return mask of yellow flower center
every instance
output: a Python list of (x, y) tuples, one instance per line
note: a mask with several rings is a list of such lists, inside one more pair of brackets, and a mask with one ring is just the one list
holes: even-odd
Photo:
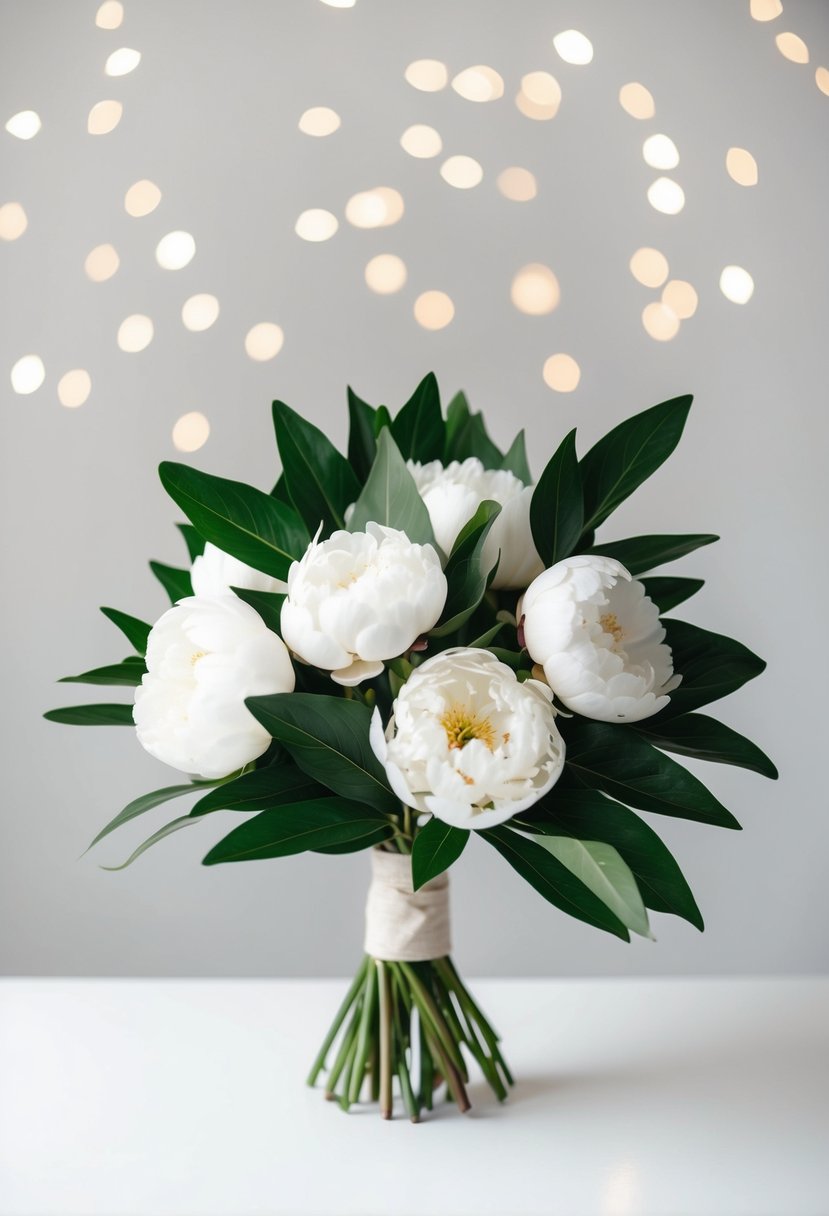
[(480, 739), (491, 752), (495, 741), (495, 731), (489, 719), (481, 717), (465, 705), (454, 705), (446, 711), (440, 720), (445, 731), (450, 749), (461, 749), (473, 739)]
[(623, 635), (623, 631), (614, 613), (605, 613), (600, 618), (600, 624), (604, 632), (609, 634), (614, 638), (614, 642), (618, 644), (622, 641)]
[(194, 667), (198, 661), (202, 658), (206, 656), (207, 652), (205, 651), (198, 651), (193, 653), (191, 657), (191, 663)]

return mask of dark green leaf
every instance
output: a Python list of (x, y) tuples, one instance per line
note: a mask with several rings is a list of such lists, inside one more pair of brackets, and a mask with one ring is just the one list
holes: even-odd
[(442, 415), (438, 385), (435, 375), (430, 372), (422, 380), (409, 400), (401, 409), (392, 423), (392, 435), (403, 458), (423, 463), (442, 458), (445, 442), (445, 426)]
[(482, 559), (483, 547), (492, 524), (501, 510), (500, 505), (489, 499), (481, 503), (473, 516), (462, 529), (456, 541), (445, 569), (448, 591), (440, 623), (430, 633), (439, 638), (453, 632), (471, 616), (483, 599), (492, 570), (483, 568)]
[(273, 401), (273, 421), (287, 490), (294, 505), (312, 535), (322, 522), (324, 536), (345, 527), (344, 514), (347, 507), (356, 500), (360, 492), (360, 484), (347, 459), (341, 455), (323, 432), (280, 401)]
[(143, 659), (136, 656), (130, 656), (121, 663), (96, 668), (75, 676), (62, 678), (59, 682), (105, 685), (135, 686), (139, 685), (146, 670), (146, 666)]
[(307, 693), (285, 693), (248, 698), (245, 703), (264, 728), (287, 749), (301, 769), (326, 787), (343, 797), (365, 802), (380, 811), (393, 814), (398, 808), (398, 803), (387, 782), (385, 772), (369, 745), (370, 709), (361, 703), (338, 697)]
[(90, 849), (101, 840), (118, 827), (168, 801), (192, 793), (198, 793), (217, 784), (216, 782), (193, 782), (164, 788), (141, 796), (131, 802), (96, 835), (88, 847)]
[(189, 570), (172, 567), (155, 561), (150, 561), (149, 565), (152, 572), (164, 588), (173, 604), (186, 597), (192, 596), (193, 592)]
[(470, 417), (470, 413), (466, 397), (463, 392), (458, 392), (452, 399), (447, 408), (445, 435), (445, 443), (443, 463), (448, 464), (454, 457), (449, 454), (454, 450), (457, 435)]
[(586, 455), (581, 462), (584, 491), (584, 531), (589, 531), (599, 526), (611, 513), (624, 500), (662, 464), (675, 448), (681, 436), (692, 400), (690, 394), (660, 403), (624, 421), (602, 438)]
[(764, 661), (736, 640), (700, 628), (679, 620), (665, 619), (666, 643), (672, 648), (674, 670), (682, 675), (682, 681), (678, 689), (670, 694), (670, 703), (658, 716), (658, 720), (683, 714), (727, 695), (762, 673), (766, 665)]
[(258, 570), (284, 581), (292, 562), (302, 557), (310, 539), (307, 529), (295, 511), (274, 497), (245, 484), (213, 476), (175, 462), (162, 462), (159, 472), (164, 487), (204, 537), (224, 551)]
[(375, 440), (380, 434), (383, 429), (391, 429), (392, 421), (390, 413), (388, 409), (385, 405), (380, 405), (376, 410), (374, 418), (374, 430)]
[(205, 547), (205, 541), (191, 524), (184, 524), (180, 523), (176, 525), (182, 534), (186, 544), (191, 564), (195, 561), (197, 557), (202, 555)]
[(249, 772), (223, 784), (203, 797), (195, 804), (190, 813), (194, 817), (220, 810), (229, 810), (250, 813), (327, 796), (327, 790), (292, 763), (279, 763)]
[(506, 827), (500, 826), (479, 832), (502, 855), (517, 872), (547, 900), (566, 913), (595, 927), (603, 929), (627, 941), (629, 937), (627, 929), (599, 898), (543, 847)]
[(415, 834), (412, 852), (412, 866), (413, 888), (417, 890), (449, 868), (461, 856), (469, 837), (469, 831), (454, 827), (432, 816), (425, 826)]
[(314, 799), (265, 811), (244, 822), (215, 845), (203, 859), (204, 865), (286, 856), (330, 846), (361, 841), (369, 837), (376, 838), (379, 832), (389, 835), (392, 829), (379, 813), (360, 803), (329, 797), (322, 799)]
[(700, 579), (679, 577), (663, 577), (655, 576), (643, 581), (646, 593), (656, 605), (661, 615), (666, 613), (695, 594), (704, 585), (704, 581)]
[(110, 607), (101, 607), (100, 611), (123, 633), (139, 655), (144, 656), (151, 626), (135, 617)]
[(503, 463), (504, 456), (488, 436), (482, 414), (468, 414), (452, 433), (452, 438), (449, 444), (448, 461), (456, 460), (462, 461), (470, 457), (478, 458), (487, 469), (500, 469)]
[(516, 436), (512, 444), (503, 459), (501, 468), (511, 472), (526, 485), (532, 484), (532, 476), (527, 460), (524, 429), (522, 429)]
[(128, 867), (140, 856), (156, 843), (184, 827), (191, 826), (198, 821), (186, 816), (182, 816), (170, 822), (155, 832), (138, 847), (123, 863), (113, 866), (101, 866), (100, 868), (109, 871), (119, 871)]
[(716, 542), (720, 538), (712, 534), (686, 534), (682, 535), (657, 535), (641, 536), (594, 546), (588, 552), (615, 558), (633, 575), (638, 575), (666, 563), (677, 559), (703, 546)]
[(257, 591), (234, 587), (232, 589), (236, 595), (250, 605), (260, 616), (267, 627), (275, 633), (280, 634), (282, 605), (287, 597), (285, 593)]
[(370, 472), (376, 453), (376, 442), (374, 429), (375, 409), (359, 398), (349, 386), (347, 391), (350, 426), (348, 445), (348, 459), (360, 483), (364, 483)]
[(651, 745), (629, 726), (574, 718), (560, 723), (567, 751), (564, 782), (602, 791), (612, 797), (643, 810), (739, 830), (739, 823), (695, 776)]
[(776, 780), (778, 776), (777, 768), (758, 746), (731, 728), (705, 715), (688, 713), (674, 718), (664, 719), (660, 716), (636, 724), (635, 729), (654, 746), (662, 750), (707, 761), (738, 766)]
[(410, 540), (416, 543), (435, 543), (427, 508), (389, 430), (385, 427), (378, 436), (376, 457), (370, 475), (357, 501), (348, 526), (351, 532), (364, 531), (370, 521), (404, 531)]
[(129, 704), (94, 704), (59, 708), (46, 712), (44, 716), (47, 720), (65, 724), (97, 726), (106, 725), (134, 725), (133, 716), (133, 706)]
[(293, 504), (287, 490), (284, 474), (281, 473), (278, 478), (271, 492), (271, 496), (275, 498), (293, 510)]
[(369, 832), (352, 840), (332, 845), (315, 847), (311, 851), (321, 854), (337, 855), (358, 852), (374, 846), (389, 838), (393, 829), (387, 824), (377, 825), (375, 832)]
[(535, 547), (547, 568), (575, 552), (582, 530), (584, 512), (580, 470), (575, 447), (576, 430), (574, 428), (563, 440), (545, 468), (532, 496), (530, 508), (530, 521)]

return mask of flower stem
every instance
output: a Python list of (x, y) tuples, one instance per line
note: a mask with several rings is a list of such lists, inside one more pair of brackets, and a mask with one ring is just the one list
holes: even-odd
[(383, 1119), (392, 1119), (392, 1041), (391, 1002), (389, 990), (389, 976), (385, 962), (377, 960), (376, 965), (379, 993), (379, 1049), (380, 1071), (380, 1112)]
[(348, 1012), (355, 1000), (364, 982), (368, 959), (364, 958), (325, 1038), (307, 1079), (307, 1084), (313, 1088), (320, 1072), (324, 1068), (327, 1055)]

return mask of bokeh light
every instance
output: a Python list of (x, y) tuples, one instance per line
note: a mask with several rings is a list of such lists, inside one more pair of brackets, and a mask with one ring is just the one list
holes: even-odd
[(346, 219), (354, 226), (360, 228), (371, 228), (388, 226), (398, 222), (404, 212), (403, 198), (397, 190), (389, 187), (377, 187), (367, 191), (361, 192), (351, 197), (347, 202), (345, 211)]
[(120, 325), (117, 335), (117, 343), (120, 349), (127, 353), (138, 353), (144, 350), (152, 340), (154, 332), (153, 321), (145, 315), (139, 314), (134, 314), (127, 317)]
[(181, 269), (188, 265), (195, 255), (196, 249), (195, 241), (192, 235), (186, 231), (176, 230), (165, 235), (159, 242), (156, 248), (156, 259), (160, 267), (169, 270), (176, 270)]
[(796, 64), (807, 64), (809, 60), (809, 53), (806, 43), (797, 35), (792, 32), (788, 31), (777, 34), (775, 41), (778, 49), (785, 58)]
[(558, 111), (561, 102), (562, 94), (559, 83), (550, 73), (543, 71), (533, 71), (522, 77), (520, 90), (515, 99), (516, 106), (525, 116), (538, 121), (553, 119)]
[(521, 167), (513, 166), (502, 171), (497, 178), (497, 186), (501, 194), (512, 201), (523, 202), (530, 201), (537, 196), (537, 184), (535, 176), (528, 170)]
[(115, 248), (110, 244), (102, 244), (95, 247), (87, 256), (84, 263), (84, 269), (87, 276), (92, 282), (103, 282), (111, 278), (118, 270), (120, 263), (120, 258)]
[(23, 206), (17, 202), (10, 202), (0, 206), (0, 240), (11, 241), (18, 239), (26, 230), (28, 226), (28, 220)]
[(379, 254), (372, 258), (366, 265), (364, 274), (366, 283), (371, 290), (379, 294), (392, 294), (402, 289), (407, 279), (407, 269), (405, 264), (399, 256), (392, 254)]
[(529, 315), (544, 315), (553, 311), (558, 305), (560, 298), (560, 290), (557, 278), (551, 269), (544, 264), (534, 263), (525, 266), (518, 271), (512, 281), (510, 293), (512, 302), (519, 311)]
[(119, 77), (131, 73), (139, 64), (141, 60), (141, 53), (135, 49), (123, 47), (111, 53), (106, 60), (105, 69), (105, 75), (112, 77)]
[(339, 225), (336, 216), (328, 210), (317, 208), (302, 211), (295, 224), (295, 232), (303, 240), (316, 243), (328, 240), (337, 232)]
[(660, 177), (649, 186), (647, 193), (648, 201), (655, 210), (668, 215), (678, 214), (683, 208), (685, 203), (685, 196), (682, 187), (670, 178)]
[(181, 313), (183, 325), (192, 332), (203, 332), (212, 326), (218, 318), (220, 310), (219, 300), (214, 295), (207, 293), (201, 293), (189, 297), (183, 304)]
[(479, 184), (483, 177), (483, 171), (481, 165), (474, 158), (463, 155), (457, 155), (448, 158), (441, 166), (440, 171), (441, 177), (450, 185), (458, 189), (468, 189), (473, 188)]
[(85, 369), (73, 369), (64, 374), (60, 379), (57, 386), (57, 394), (60, 404), (68, 408), (76, 408), (82, 406), (87, 400), (91, 391), (91, 376)]
[(573, 357), (565, 353), (556, 353), (546, 360), (543, 367), (543, 378), (548, 387), (557, 392), (567, 393), (574, 391), (580, 382), (581, 372), (579, 365)]
[(248, 332), (244, 341), (245, 350), (249, 357), (255, 361), (264, 362), (273, 359), (280, 351), (284, 343), (284, 335), (282, 329), (273, 322), (260, 322), (252, 327)]
[(580, 66), (589, 64), (593, 58), (593, 48), (589, 39), (579, 31), (571, 29), (560, 33), (553, 38), (553, 45), (561, 59), (570, 64)]
[(645, 139), (643, 146), (643, 158), (648, 165), (657, 169), (672, 169), (679, 164), (680, 157), (675, 144), (669, 137), (663, 134), (654, 134)]
[(620, 88), (619, 97), (620, 105), (630, 116), (638, 120), (647, 120), (655, 116), (655, 105), (654, 100), (649, 90), (639, 82), (629, 82)]
[(13, 365), (10, 375), (11, 382), (14, 392), (23, 395), (31, 394), (41, 387), (45, 378), (45, 369), (41, 358), (33, 353), (22, 357)]
[(829, 95), (829, 69), (823, 66), (819, 66), (816, 70), (815, 78), (817, 86), (824, 95)]
[(670, 280), (665, 286), (661, 295), (661, 302), (681, 320), (686, 320), (693, 316), (698, 306), (698, 295), (692, 284), (684, 280)]
[(651, 247), (642, 247), (635, 252), (630, 259), (629, 266), (633, 277), (641, 284), (650, 288), (660, 287), (667, 280), (669, 272), (669, 266), (667, 258), (658, 250)]
[(774, 19), (782, 13), (783, 9), (781, 0), (750, 0), (750, 13), (753, 18), (760, 22), (766, 22)]
[(499, 73), (487, 65), (477, 65), (465, 69), (456, 75), (451, 82), (453, 90), (466, 100), (479, 103), (483, 103), (499, 99), (504, 95), (504, 82)]
[(126, 192), (124, 202), (125, 209), (130, 216), (137, 218), (144, 217), (156, 209), (160, 202), (162, 195), (158, 185), (147, 179), (141, 179), (133, 184)]
[(407, 128), (400, 137), (400, 145), (407, 153), (413, 157), (422, 159), (431, 158), (438, 155), (442, 149), (442, 140), (439, 132), (430, 126), (422, 124), (416, 124)]
[(738, 265), (729, 265), (724, 268), (720, 276), (719, 285), (724, 296), (733, 303), (744, 304), (748, 302), (754, 293), (754, 280), (748, 271)]
[(119, 28), (123, 21), (124, 13), (123, 6), (119, 0), (105, 0), (97, 10), (95, 21), (96, 26), (101, 29), (112, 30)]
[(446, 65), (440, 61), (432, 59), (422, 59), (410, 63), (405, 70), (405, 79), (412, 87), (425, 92), (435, 92), (444, 89), (448, 82), (448, 71)]
[(301, 116), (298, 123), (298, 127), (301, 132), (314, 137), (325, 137), (335, 132), (341, 125), (341, 120), (337, 112), (328, 107), (320, 106), (307, 109)]
[(94, 135), (105, 135), (115, 129), (121, 120), (123, 112), (123, 107), (120, 101), (110, 99), (95, 103), (89, 112), (87, 123), (88, 133)]
[(440, 330), (449, 325), (455, 314), (454, 304), (447, 294), (438, 290), (429, 290), (418, 296), (414, 304), (414, 315), (417, 322), (424, 328), (428, 330)]
[(756, 161), (752, 154), (745, 149), (736, 147), (730, 147), (726, 156), (726, 166), (729, 176), (738, 184), (748, 187), (757, 184), (758, 178), (758, 169)]
[(5, 124), (6, 131), (17, 138), (26, 141), (34, 137), (41, 129), (42, 124), (39, 116), (34, 110), (26, 110), (13, 115)]
[(206, 442), (210, 433), (210, 425), (208, 420), (202, 412), (194, 411), (184, 415), (177, 420), (172, 431), (172, 440), (176, 449), (182, 452), (191, 453), (201, 448)]
[(651, 302), (644, 309), (642, 315), (642, 323), (649, 336), (658, 341), (668, 341), (674, 338), (679, 331), (680, 322), (675, 312), (661, 302)]

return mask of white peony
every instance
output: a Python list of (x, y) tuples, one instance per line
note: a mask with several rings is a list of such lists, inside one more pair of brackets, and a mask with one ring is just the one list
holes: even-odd
[(611, 722), (633, 722), (654, 715), (670, 702), (667, 694), (677, 687), (681, 677), (673, 675), (671, 650), (663, 641), (665, 635), (656, 605), (646, 596), (644, 586), (617, 561), (595, 554), (567, 558), (541, 574), (529, 587), (518, 607), (519, 619), (523, 612), (524, 641), (531, 657), (540, 664), (553, 691), (568, 708), (588, 718)]
[(206, 543), (203, 554), (194, 559), (191, 571), (191, 581), (194, 594), (199, 597), (225, 595), (234, 587), (255, 591), (282, 593), (287, 589), (286, 583), (249, 566), (210, 543)]
[(300, 561), (292, 563), (288, 577), (288, 594), (281, 611), (282, 636), (290, 649), (308, 664), (330, 671), (335, 682), (350, 686), (379, 675), (384, 669), (383, 661), (400, 655), (437, 623), (447, 597), (447, 583), (434, 547), (412, 543), (404, 532), (370, 522), (365, 532), (336, 531), (325, 542), (313, 541)]
[(565, 745), (557, 729), (550, 688), (534, 680), (519, 682), (514, 672), (486, 650), (471, 648), (451, 648), (416, 668), (401, 690), (393, 706), (393, 714), (385, 733), (377, 709), (373, 715), (370, 738), (373, 750), (383, 764), (393, 790), (404, 803), (459, 828), (486, 829), (529, 807), (553, 786), (563, 770)]
[(471, 457), (462, 462), (454, 461), (447, 466), (438, 461), (422, 464), (409, 461), (408, 466), (428, 511), (437, 543), (448, 556), (460, 531), (473, 515), (482, 501), (493, 500), (503, 507), (491, 528), (484, 546), (483, 561), (490, 569), (500, 551), (500, 562), (492, 587), (497, 588), (524, 588), (544, 567), (533, 542), (529, 519), (532, 487), (526, 486), (512, 473), (506, 470), (486, 470), (479, 459)]
[(244, 704), (245, 697), (293, 691), (295, 675), (286, 646), (276, 634), (268, 630), (255, 610), (231, 593), (216, 597), (187, 597), (164, 613), (150, 631), (146, 656), (148, 670), (136, 692), (134, 718), (140, 743), (156, 758), (187, 773), (209, 779), (225, 777), (261, 755), (272, 741)]

